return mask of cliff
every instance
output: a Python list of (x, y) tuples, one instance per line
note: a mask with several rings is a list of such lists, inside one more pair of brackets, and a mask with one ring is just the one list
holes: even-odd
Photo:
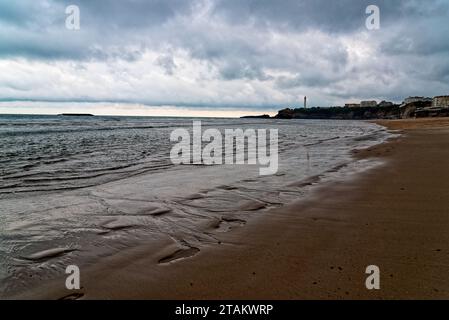
[(327, 119), (350, 120), (361, 120), (384, 119), (396, 119), (401, 118), (401, 113), (399, 105), (391, 105), (393, 106), (377, 107), (362, 107), (364, 108), (338, 107), (323, 108), (317, 107), (313, 108), (285, 109), (279, 111), (275, 118), (282, 119)]

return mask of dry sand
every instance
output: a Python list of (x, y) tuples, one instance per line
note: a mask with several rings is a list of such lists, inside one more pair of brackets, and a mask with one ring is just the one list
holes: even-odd
[[(375, 157), (385, 160), (384, 164), (360, 175), (355, 179), (324, 185), (308, 199), (264, 213), (263, 217), (250, 221), (246, 226), (218, 235), (223, 244), (204, 248), (199, 252), (179, 252), (174, 255), (191, 257), (161, 264), (157, 262), (175, 249), (169, 245), (158, 244), (160, 248), (140, 247), (104, 260), (90, 269), (81, 271), (82, 291), (73, 298), (152, 299), (386, 299), (449, 298), (449, 171), (447, 163), (449, 156), (449, 119), (426, 119), (403, 121), (381, 121), (383, 125), (396, 130), (404, 130), (404, 135), (398, 139), (358, 153), (356, 157)], [(69, 294), (62, 280), (24, 294), (28, 298), (59, 298)], [(378, 265), (381, 271), (381, 290), (368, 291), (365, 287), (365, 270), (368, 265)]]

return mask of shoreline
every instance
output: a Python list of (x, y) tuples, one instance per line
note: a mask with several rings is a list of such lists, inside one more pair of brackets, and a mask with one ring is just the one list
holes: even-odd
[[(372, 147), (355, 154), (358, 159), (377, 158), (386, 162), (380, 166), (369, 170), (348, 181), (338, 181), (319, 187), (310, 198), (265, 212), (262, 217), (248, 221), (247, 226), (219, 235), (221, 245), (202, 248), (200, 252), (180, 251), (178, 258), (187, 258), (162, 264), (160, 259), (175, 248), (167, 243), (165, 253), (145, 245), (107, 258), (81, 274), (82, 289), (76, 293), (65, 290), (63, 281), (54, 281), (45, 286), (28, 291), (20, 298), (143, 299), (400, 299), (449, 298), (449, 281), (445, 275), (446, 267), (449, 263), (449, 236), (445, 234), (449, 223), (446, 206), (448, 200), (449, 172), (443, 161), (449, 154), (449, 118), (422, 121), (418, 120), (375, 122), (394, 130), (406, 130), (401, 138)], [(365, 287), (365, 267), (375, 264), (381, 269), (381, 291), (368, 291)]]

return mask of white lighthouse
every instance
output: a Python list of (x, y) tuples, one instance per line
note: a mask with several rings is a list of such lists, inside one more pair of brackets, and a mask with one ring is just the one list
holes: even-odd
[(304, 100), (304, 108), (307, 108), (307, 98), (305, 95)]

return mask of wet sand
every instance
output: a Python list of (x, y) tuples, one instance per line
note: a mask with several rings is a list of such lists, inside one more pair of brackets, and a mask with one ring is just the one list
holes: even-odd
[[(261, 217), (247, 221), (246, 225), (237, 227), (230, 232), (214, 234), (222, 244), (207, 246), (200, 249), (175, 247), (168, 238), (150, 246), (142, 246), (104, 259), (94, 266), (81, 270), (81, 290), (76, 293), (66, 290), (62, 279), (27, 292), (21, 296), (26, 298), (135, 299), (410, 299), (449, 298), (449, 169), (446, 162), (449, 157), (449, 119), (423, 119), (425, 120), (383, 121), (379, 123), (395, 130), (401, 130), (403, 134), (399, 139), (356, 153), (356, 157), (382, 159), (383, 164), (360, 175), (356, 178), (324, 185), (307, 199), (263, 213)], [(378, 265), (381, 272), (381, 290), (368, 291), (365, 287), (365, 270), (368, 265)]]

